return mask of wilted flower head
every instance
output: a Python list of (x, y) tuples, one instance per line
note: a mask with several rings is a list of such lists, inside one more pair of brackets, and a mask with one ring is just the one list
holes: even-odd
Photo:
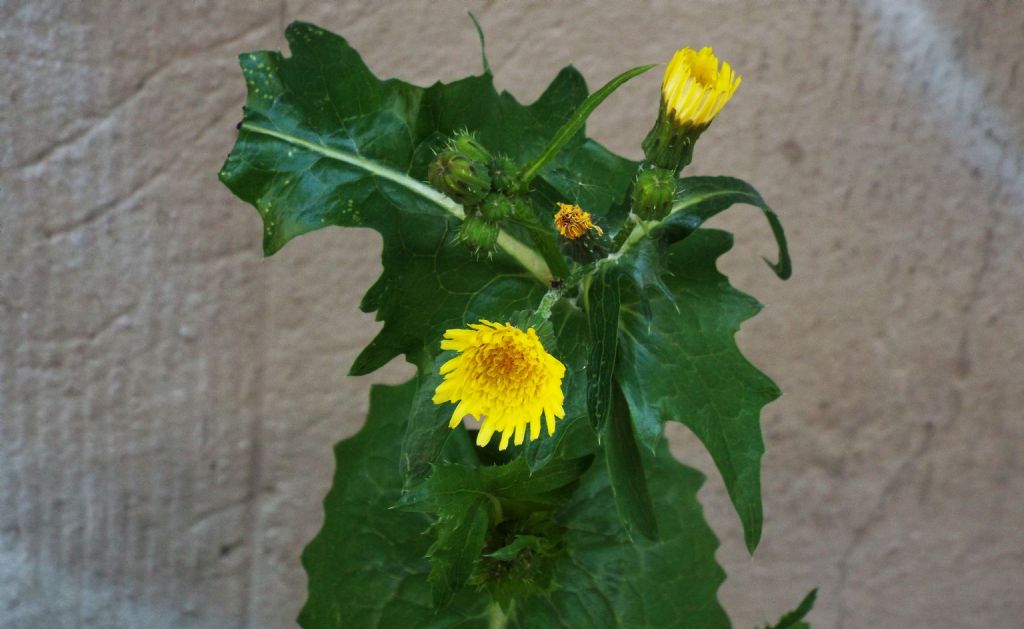
[(513, 436), (515, 445), (522, 445), (529, 425), (531, 441), (540, 437), (542, 416), (549, 435), (554, 435), (556, 419), (564, 418), (562, 383), (565, 366), (545, 350), (533, 328), (523, 331), (516, 327), (484, 320), (465, 329), (450, 329), (445, 332), (441, 350), (455, 350), (459, 354), (442, 365), (439, 372), (445, 378), (435, 391), (433, 402), (439, 404), (450, 402), (457, 404), (449, 424), (450, 428), (456, 428), (467, 414), (482, 423), (475, 443), (484, 447), (496, 431), (501, 434), (499, 449), (504, 450)]
[(560, 209), (554, 216), (555, 227), (562, 236), (570, 240), (575, 240), (585, 235), (588, 231), (593, 230), (599, 235), (603, 235), (603, 230), (592, 222), (590, 213), (586, 212), (577, 204), (573, 205), (558, 203)]

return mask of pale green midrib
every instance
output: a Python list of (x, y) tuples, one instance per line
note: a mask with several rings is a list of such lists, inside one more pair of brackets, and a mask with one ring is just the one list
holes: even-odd
[[(356, 167), (401, 186), (431, 202), (460, 220), (464, 219), (465, 215), (461, 205), (437, 191), (405, 174), (382, 165), (358, 155), (341, 151), (272, 129), (244, 121), (242, 129), (258, 134), (265, 135)], [(537, 279), (547, 286), (552, 278), (552, 274), (541, 256), (502, 229), (498, 234), (497, 245), (518, 262)]]
[(688, 207), (702, 203), (717, 196), (727, 196), (740, 194), (750, 199), (755, 199), (752, 201), (748, 201), (749, 204), (763, 208), (763, 201), (748, 193), (731, 190), (720, 190), (707, 193), (698, 197), (693, 197), (673, 203), (671, 207), (670, 214), (676, 213)]

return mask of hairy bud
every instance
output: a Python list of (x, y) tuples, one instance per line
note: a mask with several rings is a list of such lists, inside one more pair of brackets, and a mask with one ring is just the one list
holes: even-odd
[(515, 194), (518, 190), (519, 183), (518, 178), (520, 167), (515, 161), (506, 156), (499, 156), (492, 161), (490, 167), (490, 172), (493, 183), (495, 189), (501, 192)]
[(483, 164), (487, 164), (492, 160), (492, 156), (488, 150), (477, 140), (473, 134), (466, 132), (462, 132), (454, 136), (449, 146), (451, 150), (462, 154), (472, 160)]
[(487, 196), (480, 205), (480, 211), (485, 219), (492, 221), (498, 221), (515, 216), (517, 211), (517, 201), (501, 193), (492, 193)]
[(479, 215), (472, 215), (465, 218), (460, 227), (459, 235), (462, 241), (475, 251), (492, 251), (495, 247), (499, 231), (498, 226)]
[(634, 184), (632, 198), (634, 212), (645, 220), (659, 220), (667, 216), (671, 208), (672, 199), (676, 189), (676, 179), (673, 170), (658, 168), (645, 168), (638, 173)]
[(485, 197), (490, 189), (491, 181), (486, 168), (482, 163), (471, 159), (463, 153), (449, 149), (438, 154), (428, 167), (428, 180), (433, 187), (449, 196), (453, 199), (465, 205), (472, 205), (477, 203)]

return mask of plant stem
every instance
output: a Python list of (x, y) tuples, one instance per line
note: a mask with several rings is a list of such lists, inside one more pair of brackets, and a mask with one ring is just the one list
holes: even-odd
[(500, 230), (496, 244), (512, 257), (535, 278), (548, 287), (553, 276), (545, 260), (536, 251), (520, 242), (506, 232)]
[[(506, 629), (509, 618), (502, 609), (500, 605), (496, 601), (492, 601), (489, 607), (489, 629)], [(512, 608), (510, 604), (510, 613)]]

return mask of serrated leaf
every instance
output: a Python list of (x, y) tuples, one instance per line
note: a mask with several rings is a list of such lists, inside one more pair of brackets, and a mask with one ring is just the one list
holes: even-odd
[(618, 386), (614, 386), (612, 410), (605, 442), (605, 455), (610, 483), (618, 512), (630, 537), (637, 540), (637, 534), (655, 542), (659, 536), (655, 510), (649, 491), (641, 455), (635, 440), (628, 406)]
[(437, 629), (486, 626), (486, 601), (468, 591), (459, 592), (443, 615), (434, 615), (432, 596), (427, 578), (430, 567), (426, 555), (432, 539), (422, 534), (430, 521), (425, 515), (390, 509), (399, 498), (402, 485), (397, 466), (404, 425), (415, 389), (415, 382), (396, 387), (375, 386), (371, 392), (370, 412), (365, 425), (356, 435), (339, 443), (335, 448), (336, 467), (332, 487), (324, 502), (324, 522), (321, 530), (302, 553), (302, 563), (309, 577), (308, 598), (298, 619), (301, 626), (310, 629), (365, 627), (369, 628), (426, 627)]
[(754, 188), (744, 181), (731, 177), (717, 176), (715, 177), (690, 177), (682, 178), (677, 185), (677, 192), (672, 207), (673, 214), (696, 218), (695, 230), (702, 223), (735, 204), (742, 203), (752, 205), (761, 209), (770, 226), (778, 247), (778, 261), (773, 263), (765, 257), (765, 261), (780, 279), (789, 279), (792, 271), (791, 262), (784, 230), (778, 217)]
[(651, 491), (659, 507), (657, 515), (662, 541), (629, 540), (616, 511), (606, 508), (613, 499), (605, 464), (598, 460), (583, 478), (582, 484), (560, 519), (566, 530), (568, 559), (559, 563), (553, 580), (560, 586), (545, 598), (535, 597), (517, 603), (507, 626), (524, 629), (569, 628), (618, 629), (650, 629), (670, 627), (693, 629), (726, 629), (731, 625), (715, 594), (725, 575), (713, 559), (718, 542), (704, 520), (696, 495), (704, 477), (675, 461), (664, 445), (655, 454), (645, 456)]
[(635, 290), (624, 291), (620, 319), (623, 334), (630, 340), (621, 344), (616, 375), (627, 398), (639, 441), (653, 449), (661, 438), (663, 421), (678, 421), (688, 426), (707, 448), (719, 470), (742, 523), (747, 547), (752, 553), (760, 537), (762, 525), (760, 462), (764, 449), (759, 422), (760, 409), (780, 395), (778, 387), (745, 359), (733, 339), (742, 322), (760, 311), (760, 303), (732, 288), (716, 267), (715, 260), (732, 246), (732, 237), (725, 232), (701, 229), (668, 248), (662, 263), (667, 272), (662, 279), (675, 298), (671, 301), (658, 291), (649, 291), (650, 318), (642, 314), (641, 297)]
[[(251, 52), (240, 56), (249, 94), (236, 144), (219, 176), (236, 195), (255, 206), (264, 220), (264, 250), (271, 255), (295, 236), (331, 225), (372, 228), (382, 234), (384, 273), (364, 297), (360, 307), (384, 322), (383, 330), (357, 358), (351, 373), (367, 374), (399, 355), (436, 354), (436, 343), (445, 329), (484, 318), (500, 320), (505, 313), (534, 307), (546, 289), (548, 274), (539, 256), (506, 232), (499, 236), (500, 251), (490, 258), (477, 259), (454, 238), (463, 209), (425, 184), (427, 164), (444, 139), (459, 130), (469, 129), (492, 151), (523, 161), (536, 155), (588, 95), (584, 80), (574, 68), (565, 68), (537, 101), (525, 107), (507, 93), (498, 93), (489, 74), (423, 88), (395, 80), (379, 81), (343, 38), (306, 23), (293, 23), (286, 31), (291, 57), (275, 52)], [(540, 174), (539, 184), (551, 187), (566, 199), (583, 198), (597, 217), (622, 200), (629, 182), (629, 163), (578, 133)]]
[(587, 364), (587, 408), (592, 427), (599, 435), (603, 432), (612, 408), (612, 391), (618, 341), (621, 272), (617, 266), (608, 265), (598, 270), (593, 276), (587, 292), (587, 316), (591, 347), (590, 354)]
[(591, 465), (590, 456), (578, 459), (557, 459), (537, 473), (531, 473), (524, 458), (520, 457), (507, 464), (474, 468), (452, 464), (438, 465), (426, 480), (404, 493), (397, 504), (401, 509), (433, 513), (438, 519), (433, 528), (436, 540), (429, 552), (432, 568), (430, 579), (435, 605), (439, 607), (446, 605), (457, 590), (467, 582), (482, 552), (488, 531), (508, 519), (523, 519), (538, 512), (550, 512), (567, 501), (583, 472)]
[[(554, 580), (558, 587), (548, 595), (517, 599), (507, 626), (534, 629), (638, 629), (682, 626), (694, 629), (725, 629), (730, 624), (715, 595), (725, 576), (713, 558), (718, 543), (704, 519), (696, 494), (704, 479), (699, 473), (676, 462), (665, 447), (646, 457), (651, 491), (660, 506), (657, 514), (662, 542), (631, 542), (611, 505), (613, 500), (604, 461), (598, 460), (588, 468), (568, 503), (564, 502), (558, 520), (565, 529), (565, 560), (558, 562)], [(327, 629), (411, 627), (481, 629), (488, 627), (487, 594), (466, 587), (456, 591), (450, 604), (440, 613), (433, 612), (426, 555), (432, 538), (421, 534), (430, 522), (423, 514), (390, 508), (399, 498), (402, 484), (397, 465), (404, 425), (415, 391), (414, 381), (398, 387), (373, 387), (370, 413), (363, 430), (335, 447), (337, 467), (332, 488), (326, 499), (324, 526), (303, 553), (303, 564), (309, 576), (309, 597), (298, 621), (305, 629)], [(528, 489), (546, 492), (574, 474), (566, 468), (560, 478), (554, 476)], [(519, 475), (530, 472), (521, 467), (495, 475), (513, 487), (520, 487)]]

